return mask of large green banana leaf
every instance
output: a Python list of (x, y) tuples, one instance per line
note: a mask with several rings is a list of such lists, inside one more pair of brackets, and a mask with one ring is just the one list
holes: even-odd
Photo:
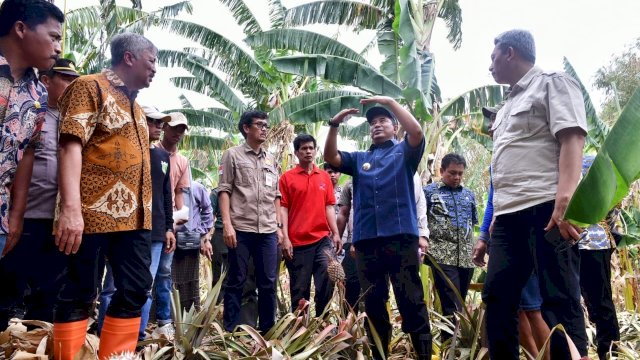
[(372, 67), (341, 57), (326, 55), (305, 55), (303, 56), (286, 56), (273, 59), (273, 64), (279, 71), (304, 76), (316, 76), (327, 80), (345, 85), (355, 86), (373, 93), (388, 96), (395, 98), (403, 98), (402, 89), (377, 70)]
[(363, 56), (340, 42), (327, 36), (314, 32), (302, 29), (273, 29), (268, 31), (256, 33), (244, 40), (253, 47), (264, 47), (269, 49), (280, 50), (280, 49), (293, 50), (308, 54), (321, 54), (337, 56), (345, 58), (367, 65), (371, 66)]
[(360, 114), (364, 114), (369, 108), (374, 106), (373, 104), (361, 105), (360, 100), (366, 96), (364, 95), (355, 96), (351, 95), (332, 98), (321, 102), (316, 103), (310, 106), (289, 114), (288, 117), (291, 121), (298, 123), (304, 123), (322, 121), (327, 121), (343, 109), (352, 108), (360, 109)]
[[(297, 117), (301, 117), (304, 110), (331, 99), (352, 96), (360, 96), (360, 98), (368, 94), (359, 91), (341, 90), (325, 90), (320, 91), (304, 93), (285, 102), (281, 105), (272, 110), (269, 114), (269, 120), (277, 124), (286, 118), (291, 120), (295, 120), (290, 118), (291, 114), (298, 113)], [(303, 123), (322, 121), (331, 118), (323, 117), (326, 116), (326, 111), (319, 111), (322, 117), (317, 118), (315, 117), (302, 119)], [(332, 111), (330, 107), (327, 111)]]
[(588, 172), (579, 184), (568, 207), (565, 217), (575, 223), (581, 225), (595, 224), (605, 218), (608, 212), (624, 198), (629, 191), (631, 183), (640, 177), (640, 88), (638, 88), (629, 101), (598, 152)]

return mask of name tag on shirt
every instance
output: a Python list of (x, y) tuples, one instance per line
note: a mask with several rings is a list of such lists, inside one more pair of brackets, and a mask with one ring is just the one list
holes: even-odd
[(267, 173), (265, 175), (265, 185), (268, 187), (273, 187), (275, 183), (275, 177), (273, 174)]

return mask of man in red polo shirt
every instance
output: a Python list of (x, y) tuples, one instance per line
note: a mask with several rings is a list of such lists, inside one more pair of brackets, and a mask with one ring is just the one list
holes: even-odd
[(300, 164), (280, 177), (281, 205), (284, 238), (283, 243), (283, 253), (290, 276), (290, 287), (292, 311), (296, 309), (301, 299), (309, 299), (311, 278), (314, 278), (315, 291), (316, 317), (323, 313), (332, 296), (334, 284), (329, 278), (327, 272), (328, 256), (341, 251), (341, 243), (336, 223), (334, 206), (336, 202), (330, 176), (314, 164), (317, 148), (316, 141), (311, 135), (301, 134), (294, 139), (294, 150)]

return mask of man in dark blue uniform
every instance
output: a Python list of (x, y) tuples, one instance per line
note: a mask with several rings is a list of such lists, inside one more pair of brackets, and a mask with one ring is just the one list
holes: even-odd
[[(418, 359), (431, 359), (431, 347), (432, 343), (429, 319), (419, 276), (418, 233), (416, 205), (413, 178), (424, 152), (425, 141), (420, 124), (411, 114), (394, 100), (388, 97), (377, 96), (361, 100), (362, 105), (377, 103), (383, 106), (374, 106), (365, 113), (370, 127), (372, 145), (369, 150), (349, 153), (337, 150), (338, 127), (349, 115), (358, 113), (358, 109), (346, 109), (340, 112), (329, 121), (330, 129), (325, 145), (324, 160), (353, 178), (353, 198), (354, 210), (353, 243), (356, 249), (356, 262), (362, 287), (365, 291), (365, 308), (370, 320), (380, 337), (382, 349), (386, 356), (392, 329), (386, 304), (388, 296), (388, 277), (392, 282), (398, 306), (403, 319), (402, 330), (410, 334)], [(399, 121), (406, 133), (404, 141), (399, 142), (395, 139)], [(382, 354), (374, 348), (374, 359), (382, 358)], [(374, 340), (369, 330), (370, 341)]]

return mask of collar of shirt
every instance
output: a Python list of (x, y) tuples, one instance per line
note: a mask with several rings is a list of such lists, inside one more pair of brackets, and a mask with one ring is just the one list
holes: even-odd
[[(0, 77), (6, 77), (14, 82), (16, 81), (13, 77), (11, 73), (10, 65), (2, 54), (0, 54)], [(35, 83), (39, 82), (34, 68), (28, 68), (20, 79), (16, 80), (19, 84), (25, 83), (33, 81)]]
[(131, 101), (135, 100), (138, 94), (138, 91), (130, 91), (126, 85), (112, 69), (104, 69), (103, 72), (114, 87), (118, 89), (124, 93)]
[(156, 143), (152, 144), (151, 145), (159, 148), (163, 150), (168, 152), (170, 155), (171, 156), (178, 152), (178, 150), (176, 146), (176, 151), (171, 152), (162, 145), (162, 141), (157, 141)]
[(254, 149), (249, 146), (247, 142), (246, 141), (243, 145), (245, 152), (252, 152), (256, 155), (260, 157), (265, 157), (266, 155), (266, 153), (262, 147), (259, 148), (259, 152), (257, 154)]
[(441, 180), (437, 182), (439, 190), (440, 189), (443, 188), (452, 189), (450, 190), (455, 190), (459, 191), (463, 189), (463, 187), (462, 185), (458, 185), (460, 186), (454, 188), (449, 186), (442, 181)]
[(527, 89), (533, 79), (538, 75), (543, 72), (541, 68), (537, 66), (533, 66), (513, 87), (507, 96), (511, 96), (516, 94)]
[(393, 146), (398, 143), (397, 139), (393, 138), (391, 139), (386, 141), (380, 144), (372, 144), (369, 149), (369, 151), (372, 151), (379, 148), (388, 148)]
[[(298, 173), (309, 173), (308, 171), (299, 164), (295, 166), (297, 167), (296, 168)], [(312, 164), (313, 167), (311, 173), (316, 174), (320, 173), (320, 171), (318, 167), (314, 164)]]

